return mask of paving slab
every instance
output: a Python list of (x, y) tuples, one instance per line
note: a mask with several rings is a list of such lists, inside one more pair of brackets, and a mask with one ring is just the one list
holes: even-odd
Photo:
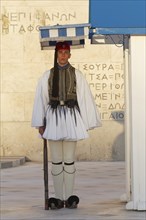
[[(146, 220), (146, 212), (133, 211), (129, 211), (124, 208), (126, 204), (120, 201), (121, 195), (125, 193), (126, 188), (125, 181), (125, 162), (76, 162), (76, 174), (74, 194), (78, 195), (80, 198), (80, 202), (77, 209), (69, 209), (65, 208), (58, 210), (44, 210), (44, 192), (43, 169), (43, 165), (39, 163), (28, 162), (23, 165), (16, 167), (4, 169), (1, 170), (1, 204), (0, 208), (1, 214), (1, 220), (68, 220), (138, 220)], [(51, 165), (49, 162), (49, 195), (54, 197), (54, 191), (51, 173)]]

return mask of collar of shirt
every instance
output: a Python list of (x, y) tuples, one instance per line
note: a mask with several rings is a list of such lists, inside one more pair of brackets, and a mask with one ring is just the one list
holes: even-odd
[(68, 68), (70, 64), (68, 63), (63, 66), (60, 66), (58, 63), (58, 68), (59, 70), (63, 70)]

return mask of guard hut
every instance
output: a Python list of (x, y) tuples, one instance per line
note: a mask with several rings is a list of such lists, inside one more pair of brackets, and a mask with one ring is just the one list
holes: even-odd
[(128, 1), (121, 0), (113, 1), (115, 0), (101, 1), (90, 0), (90, 6), (89, 11), (91, 27), (90, 36), (92, 43), (107, 43), (107, 35), (116, 45), (116, 35), (118, 35), (122, 41), (123, 45), (124, 53), (125, 81), (125, 102), (126, 106), (125, 113), (125, 141), (126, 163), (126, 194), (121, 196), (121, 199), (127, 202), (126, 209), (131, 210), (140, 210), (138, 211), (146, 210), (146, 0), (126, 0)]

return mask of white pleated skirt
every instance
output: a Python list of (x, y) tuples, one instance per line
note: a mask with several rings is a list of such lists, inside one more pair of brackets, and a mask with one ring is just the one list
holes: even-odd
[(47, 111), (46, 118), (46, 128), (43, 135), (44, 138), (50, 140), (59, 140), (76, 141), (88, 138), (89, 136), (87, 132), (84, 124), (78, 109), (77, 107), (71, 108), (66, 107), (68, 106), (59, 106), (55, 109), (52, 109), (51, 106), (49, 106)]

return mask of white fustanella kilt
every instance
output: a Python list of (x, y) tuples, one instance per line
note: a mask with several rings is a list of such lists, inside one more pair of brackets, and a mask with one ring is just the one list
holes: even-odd
[(50, 140), (61, 140), (74, 141), (81, 140), (89, 137), (87, 132), (84, 124), (79, 111), (77, 107), (70, 108), (66, 106), (60, 106), (60, 105), (55, 109), (51, 108), (50, 104), (48, 107), (48, 109), (46, 115), (46, 127), (45, 131), (43, 135), (44, 138)]

